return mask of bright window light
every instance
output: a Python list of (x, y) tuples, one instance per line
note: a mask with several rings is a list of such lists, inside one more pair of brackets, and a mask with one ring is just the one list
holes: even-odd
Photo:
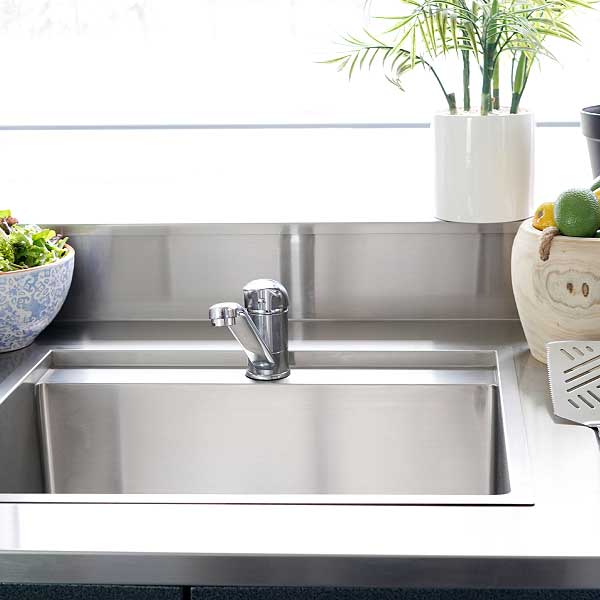
[[(350, 82), (332, 66), (316, 62), (336, 55), (339, 35), (348, 32), (359, 33), (371, 14), (385, 13), (398, 4), (392, 0), (375, 1), (365, 8), (365, 0), (101, 0), (0, 0), (0, 50), (4, 56), (0, 125), (123, 124), (188, 124), (389, 123), (429, 121), (432, 112), (443, 107), (443, 101), (428, 74), (419, 72), (408, 75), (405, 94), (392, 87), (375, 67), (372, 72), (359, 74)], [(544, 63), (542, 74), (534, 73), (522, 104), (544, 121), (575, 121), (582, 106), (599, 102), (595, 60), (600, 56), (600, 13), (587, 12), (574, 18), (574, 25), (583, 42), (582, 47), (561, 42), (552, 46), (562, 63)], [(460, 92), (460, 81), (456, 81), (456, 93)]]

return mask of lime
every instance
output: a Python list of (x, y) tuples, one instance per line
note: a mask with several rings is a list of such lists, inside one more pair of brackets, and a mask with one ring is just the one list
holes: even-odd
[(574, 237), (592, 237), (600, 227), (600, 205), (594, 193), (588, 189), (584, 188), (575, 188), (563, 192), (558, 198), (555, 204), (554, 210), (554, 214), (557, 226), (561, 234)]
[(595, 190), (600, 189), (600, 176), (598, 176), (593, 182), (590, 188), (593, 191), (597, 191)]

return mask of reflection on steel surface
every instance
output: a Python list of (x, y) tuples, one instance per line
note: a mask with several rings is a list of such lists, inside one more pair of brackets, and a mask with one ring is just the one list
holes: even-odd
[(528, 456), (512, 358), (496, 351), (298, 351), (291, 354), (293, 377), (268, 385), (245, 379), (238, 351), (191, 350), (58, 350), (50, 353), (29, 373), (0, 406), (0, 451), (5, 444), (20, 456), (21, 469), (10, 468), (9, 454), (0, 452), (0, 501), (61, 502), (156, 502), (402, 504), (530, 504)]

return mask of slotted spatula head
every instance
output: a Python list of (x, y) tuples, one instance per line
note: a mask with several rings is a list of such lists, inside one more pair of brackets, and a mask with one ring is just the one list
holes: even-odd
[(600, 341), (558, 341), (547, 344), (547, 364), (550, 388), (554, 411), (556, 415), (574, 422), (598, 429), (600, 434)]

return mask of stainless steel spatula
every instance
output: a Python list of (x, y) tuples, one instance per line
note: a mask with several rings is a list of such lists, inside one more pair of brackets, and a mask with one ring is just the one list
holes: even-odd
[(562, 341), (547, 343), (547, 362), (549, 381), (554, 413), (558, 416), (589, 427), (596, 428), (600, 437), (600, 342)]

